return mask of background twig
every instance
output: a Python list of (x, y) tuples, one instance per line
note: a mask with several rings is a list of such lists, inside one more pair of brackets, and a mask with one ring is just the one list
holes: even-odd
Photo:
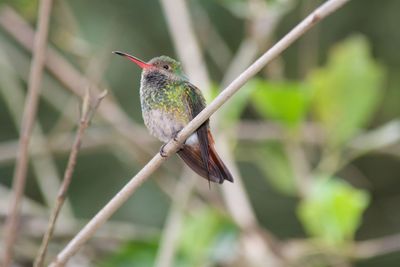
[(201, 55), (201, 52), (192, 29), (192, 26), (185, 0), (163, 0), (161, 1), (166, 18), (169, 25), (170, 32), (173, 38), (175, 47), (177, 52), (185, 70), (193, 83), (206, 92), (210, 89), (210, 82), (204, 62)]
[(161, 239), (154, 266), (157, 267), (165, 267), (174, 266), (173, 258), (177, 249), (179, 234), (182, 227), (184, 216), (184, 211), (185, 207), (188, 203), (196, 182), (198, 181), (196, 177), (190, 177), (194, 176), (191, 169), (185, 168), (182, 173), (181, 178), (176, 186), (169, 213), (167, 217)]
[(72, 147), (67, 166), (65, 171), (63, 180), (56, 199), (56, 204), (50, 216), (48, 227), (43, 238), (42, 243), (40, 247), (39, 252), (34, 264), (35, 267), (39, 267), (43, 266), (46, 254), (47, 248), (52, 237), (58, 216), (65, 201), (68, 189), (70, 184), (72, 180), (72, 175), (75, 167), (78, 154), (81, 144), (83, 135), (85, 130), (88, 126), (93, 115), (99, 105), (101, 101), (106, 95), (108, 91), (105, 91), (99, 96), (94, 100), (93, 107), (91, 107), (91, 102), (90, 96), (89, 89), (87, 89), (87, 93), (83, 101), (82, 113), (80, 122), (78, 130)]
[[(47, 207), (53, 207), (56, 194), (59, 184), (60, 178), (57, 171), (56, 164), (48, 145), (41, 123), (37, 120), (34, 125), (32, 134), (29, 154), (32, 159), (32, 165), (34, 173), (42, 194), (46, 201)], [(24, 91), (18, 80), (18, 76), (16, 75), (16, 71), (12, 66), (11, 62), (3, 50), (0, 53), (0, 83), (7, 86), (1, 86), (0, 91), (4, 97), (7, 106), (14, 121), (15, 126), (19, 128), (21, 123), (22, 113), (22, 109), (24, 105)], [(64, 211), (64, 214), (71, 218), (72, 212), (70, 205), (68, 202)], [(17, 156), (18, 144), (16, 141), (16, 146), (12, 148), (14, 155), (13, 154), (14, 160)], [(33, 151), (38, 151), (39, 149), (42, 153), (38, 154), (34, 154)], [(5, 154), (10, 157), (9, 150)]]
[[(97, 113), (115, 130), (115, 135), (122, 138), (114, 138), (119, 149), (114, 150), (125, 151), (139, 163), (144, 164), (152, 153), (152, 148), (147, 144), (155, 144), (152, 138), (148, 134), (144, 127), (130, 119), (126, 113), (114, 98), (110, 94), (102, 103)], [(67, 89), (79, 97), (83, 97), (84, 93), (83, 88), (90, 86), (94, 94), (100, 94), (100, 88), (86, 77), (57, 51), (49, 47), (47, 51), (45, 65), (49, 72)], [(32, 51), (33, 32), (28, 23), (23, 20), (12, 8), (5, 6), (0, 9), (0, 24), (8, 34), (9, 34), (23, 47), (28, 51)], [(177, 166), (164, 165), (163, 167), (171, 173), (176, 173)], [(52, 98), (49, 103), (58, 102)]]
[[(97, 86), (93, 84), (85, 77), (78, 72), (75, 67), (62, 57), (56, 50), (49, 48), (47, 50), (47, 54), (45, 63), (50, 72), (68, 89), (75, 94), (81, 97), (85, 96), (83, 88), (91, 85), (92, 92), (99, 95), (101, 91)], [(148, 136), (143, 127), (131, 121), (124, 111), (109, 98), (106, 98), (99, 109), (99, 114), (114, 127), (114, 129), (132, 143), (137, 145), (142, 150), (146, 150), (146, 146), (141, 145), (149, 140)], [(29, 51), (32, 51), (32, 45), (31, 45), (33, 38), (32, 32), (28, 25), (21, 19), (15, 11), (8, 7), (5, 7), (0, 10), (0, 25), (20, 43), (23, 47)], [(150, 151), (143, 151), (148, 154)], [(140, 138), (140, 147), (138, 141)]]
[(38, 28), (35, 38), (34, 50), (28, 86), (28, 92), (22, 121), (19, 150), (13, 180), (13, 185), (14, 197), (10, 206), (10, 212), (6, 222), (5, 233), (5, 245), (4, 252), (3, 267), (7, 267), (11, 264), (13, 256), (13, 248), (17, 233), (21, 201), (25, 186), (28, 164), (28, 151), (29, 143), (36, 115), (43, 69), (45, 58), (46, 47), (49, 24), (51, 10), (52, 4), (52, 0), (41, 0), (39, 5)]
[(353, 255), (356, 259), (357, 258), (365, 259), (382, 255), (391, 253), (400, 250), (400, 234), (396, 234), (390, 236), (364, 241), (356, 242), (355, 249)]

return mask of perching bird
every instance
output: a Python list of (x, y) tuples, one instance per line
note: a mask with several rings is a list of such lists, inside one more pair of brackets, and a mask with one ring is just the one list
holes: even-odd
[[(184, 128), (193, 118), (205, 108), (205, 100), (200, 90), (188, 81), (182, 71), (181, 64), (177, 61), (166, 56), (155, 57), (147, 63), (135, 57), (128, 54), (116, 51), (115, 54), (123, 56), (135, 63), (142, 69), (140, 88), (140, 95), (142, 111), (144, 122), (150, 133), (165, 143), (176, 137), (180, 130)], [(233, 183), (233, 178), (229, 171), (216, 152), (214, 146), (214, 141), (210, 131), (209, 120), (207, 120), (187, 139), (181, 148), (177, 153), (183, 159), (186, 164), (202, 177), (214, 182), (223, 183), (225, 179)], [(161, 156), (165, 156), (162, 147), (160, 151)]]

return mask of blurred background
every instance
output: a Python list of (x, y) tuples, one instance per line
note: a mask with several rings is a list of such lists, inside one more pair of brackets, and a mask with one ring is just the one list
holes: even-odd
[[(264, 69), (210, 118), (219, 153), (234, 175), (236, 183), (210, 184), (184, 167), (180, 159), (174, 155), (143, 185), (69, 262), (67, 266), (344, 266), (368, 267), (400, 265), (400, 65), (399, 0), (353, 0), (316, 26)], [(69, 192), (48, 251), (47, 261), (51, 260), (98, 210), (159, 150), (161, 143), (147, 133), (142, 121), (139, 97), (140, 68), (110, 52), (116, 50), (128, 52), (146, 61), (156, 56), (167, 55), (181, 61), (190, 80), (201, 88), (209, 102), (242, 71), (323, 1), (315, 0), (180, 0), (144, 1), (69, 0), (55, 1), (51, 14), (47, 59), (42, 85), (38, 114), (30, 145), (30, 162), (14, 261), (15, 266), (31, 266), (39, 247), (60, 183), (79, 121), (82, 97), (88, 86), (94, 96), (104, 89), (109, 91), (86, 132)], [(35, 0), (1, 0), (0, 6), (0, 237), (4, 236), (3, 228), (9, 205), (22, 114), (31, 59), (38, 4)]]

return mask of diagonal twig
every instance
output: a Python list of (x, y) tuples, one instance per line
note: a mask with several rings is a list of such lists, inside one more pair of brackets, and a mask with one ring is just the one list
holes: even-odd
[(364, 241), (357, 242), (351, 256), (357, 259), (367, 259), (387, 254), (395, 252), (400, 250), (400, 234), (398, 233), (393, 235)]
[(17, 233), (21, 201), (25, 186), (28, 164), (28, 150), (30, 138), (35, 120), (38, 103), (42, 74), (44, 65), (48, 32), (50, 16), (52, 4), (52, 0), (42, 0), (39, 5), (38, 28), (35, 38), (32, 63), (30, 71), (28, 86), (28, 91), (21, 127), (20, 143), (13, 181), (13, 190), (14, 194), (11, 202), (9, 214), (7, 218), (5, 230), (5, 243), (3, 263), (3, 267), (7, 267), (11, 264), (13, 256), (13, 247), (16, 239)]
[[(103, 102), (98, 111), (101, 116), (114, 127), (116, 131), (142, 151), (148, 155), (151, 151), (145, 146), (141, 146), (144, 142), (148, 142), (152, 139), (148, 137), (145, 129), (140, 125), (132, 121), (126, 114), (111, 98), (107, 98)], [(68, 89), (76, 95), (84, 97), (84, 90), (89, 84), (95, 94), (100, 94), (101, 90), (97, 86), (93, 84), (84, 76), (78, 72), (76, 68), (54, 49), (48, 47), (45, 64), (50, 73)], [(8, 33), (20, 44), (28, 51), (32, 51), (32, 42), (33, 38), (32, 31), (28, 24), (12, 9), (6, 6), (0, 9), (0, 26)]]
[(57, 195), (56, 204), (52, 211), (49, 221), (48, 227), (44, 236), (36, 259), (35, 260), (34, 267), (39, 267), (43, 266), (48, 246), (49, 243), (53, 234), (56, 222), (66, 198), (67, 191), (72, 180), (72, 176), (76, 163), (78, 153), (81, 145), (82, 139), (84, 132), (88, 126), (91, 119), (95, 111), (99, 105), (101, 101), (106, 95), (108, 91), (104, 91), (100, 96), (98, 96), (95, 100), (91, 108), (91, 101), (89, 93), (89, 89), (87, 89), (87, 93), (85, 96), (83, 103), (81, 119), (71, 151), (66, 169), (65, 171), (63, 180)]
[(275, 58), (300, 37), (322, 19), (326, 17), (350, 0), (329, 0), (309, 15), (255, 62), (240, 75), (208, 106), (193, 119), (177, 136), (177, 141), (172, 140), (163, 147), (167, 157), (163, 157), (158, 153), (110, 200), (67, 245), (57, 256), (55, 260), (49, 265), (52, 267), (64, 265), (81, 247), (81, 246), (91, 238), (97, 229), (105, 223), (111, 216), (136, 190), (142, 183), (146, 181), (155, 170), (161, 166), (164, 161), (175, 152), (184, 141), (206, 120), (220, 107), (238, 91), (246, 82), (261, 70), (264, 66)]
[[(48, 144), (45, 139), (45, 138), (41, 124), (38, 120), (34, 124), (31, 139), (31, 145), (29, 148), (29, 155), (32, 159), (32, 165), (35, 176), (42, 194), (48, 207), (52, 207), (53, 205), (60, 179), (55, 163), (54, 159)], [(4, 100), (15, 125), (16, 128), (20, 131), (21, 120), (22, 116), (22, 110), (24, 103), (25, 96), (23, 88), (19, 82), (16, 71), (12, 66), (10, 58), (3, 50), (3, 46), (0, 44), (0, 82), (3, 86), (1, 87), (0, 92), (4, 96)], [(63, 214), (70, 218), (73, 213), (68, 202)], [(17, 146), (13, 148), (14, 156), (14, 160), (17, 156), (18, 142), (15, 142)], [(37, 151), (39, 148), (42, 153), (34, 155), (33, 151)], [(6, 150), (5, 153), (10, 154)]]
[(211, 84), (201, 53), (198, 43), (192, 29), (191, 21), (189, 17), (186, 1), (182, 0), (163, 0), (161, 2), (163, 11), (165, 15), (170, 33), (173, 38), (175, 48), (180, 60), (182, 61), (184, 68), (192, 82), (197, 85), (206, 93), (208, 93)]
[[(112, 96), (108, 96), (102, 103), (97, 113), (115, 130), (115, 134), (123, 138), (116, 138), (118, 147), (130, 157), (143, 164), (146, 163), (152, 154), (152, 147), (146, 144), (154, 144), (154, 139), (147, 134), (143, 126), (131, 120), (118, 104)], [(46, 54), (46, 66), (49, 72), (67, 89), (76, 95), (82, 97), (84, 94), (84, 89), (89, 83), (95, 95), (100, 93), (100, 88), (91, 82), (88, 78), (83, 75), (56, 50), (49, 47)], [(21, 18), (11, 7), (5, 6), (0, 9), (0, 26), (9, 34), (25, 49), (31, 53), (32, 49), (33, 31), (28, 23)], [(162, 166), (170, 173), (176, 173), (176, 167), (170, 164)], [(48, 102), (53, 105), (56, 99)], [(47, 93), (52, 94), (56, 91), (51, 91)], [(116, 152), (119, 149), (112, 147)], [(48, 99), (47, 94), (44, 97)]]
[(179, 236), (183, 223), (185, 213), (185, 209), (189, 201), (196, 183), (198, 180), (194, 177), (194, 173), (188, 168), (184, 168), (181, 175), (181, 178), (175, 188), (170, 210), (167, 216), (163, 231), (162, 231), (154, 266), (157, 267), (169, 267), (174, 265), (174, 259), (179, 243)]

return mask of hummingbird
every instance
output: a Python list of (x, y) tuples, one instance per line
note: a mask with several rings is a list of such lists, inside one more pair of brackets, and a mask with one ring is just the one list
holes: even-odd
[[(150, 133), (161, 141), (165, 143), (176, 137), (179, 132), (198, 114), (206, 107), (204, 96), (201, 91), (187, 79), (179, 62), (167, 56), (162, 56), (156, 57), (146, 62), (126, 53), (115, 51), (113, 53), (124, 57), (135, 63), (142, 69), (140, 85), (140, 97), (143, 120)], [(193, 170), (202, 177), (210, 181), (218, 183), (223, 183), (225, 179), (233, 183), (233, 177), (215, 150), (213, 137), (210, 131), (209, 120), (207, 120), (190, 136), (187, 139), (177, 153), (182, 160)], [(166, 156), (163, 150), (164, 144), (160, 150), (160, 155), (164, 157)]]

